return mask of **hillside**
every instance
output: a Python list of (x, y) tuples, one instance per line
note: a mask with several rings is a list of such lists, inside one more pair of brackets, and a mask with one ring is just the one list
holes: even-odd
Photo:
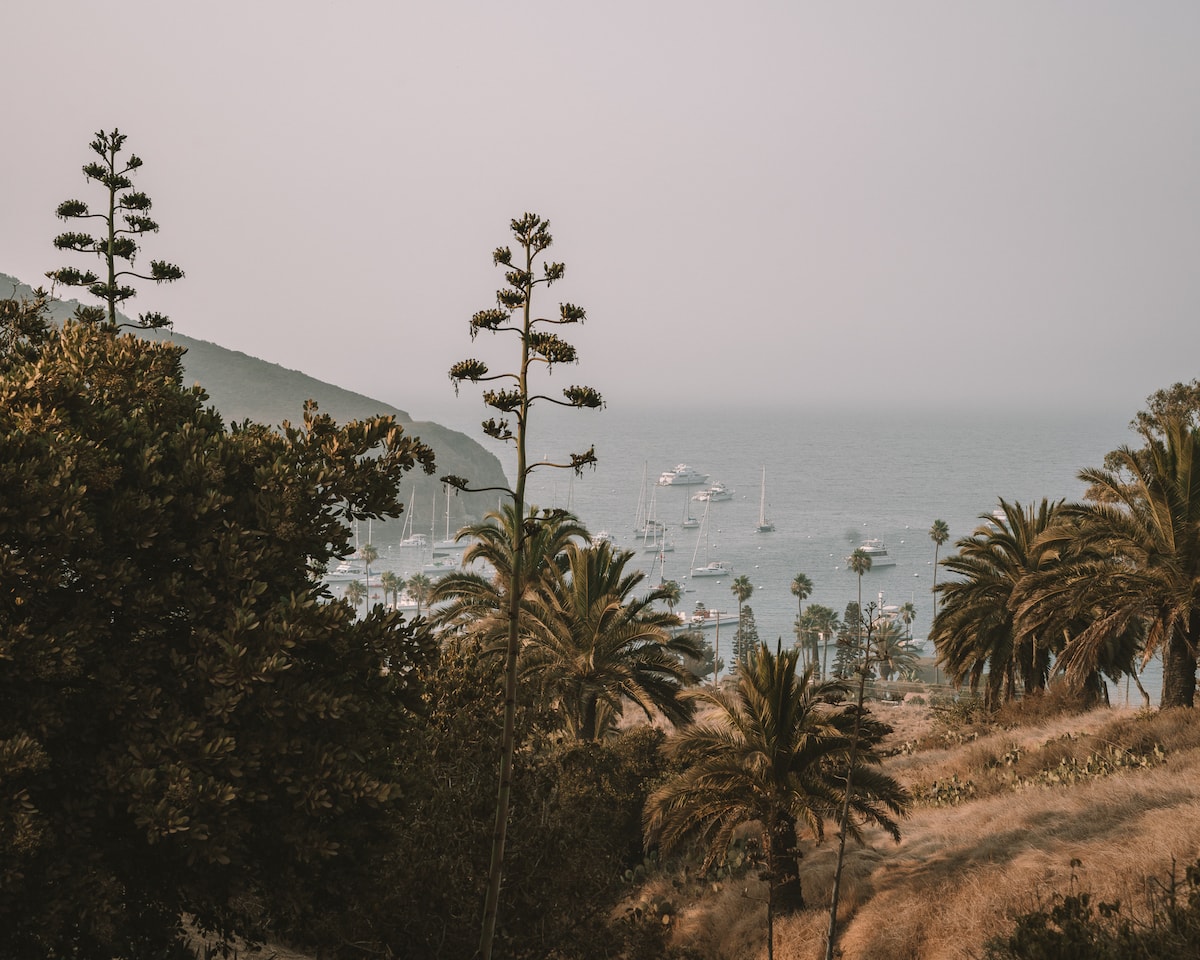
[[(839, 956), (847, 960), (979, 960), (986, 939), (1010, 931), (1015, 916), (1049, 905), (1055, 893), (1090, 892), (1095, 902), (1121, 902), (1126, 913), (1139, 917), (1175, 867), (1177, 880), (1200, 855), (1200, 727), (1190, 709), (1157, 712), (1102, 708), (1082, 715), (1003, 717), (996, 723), (976, 723), (966, 716), (943, 722), (918, 703), (871, 705), (895, 729), (885, 769), (900, 778), (918, 799), (897, 843), (875, 831), (865, 847), (848, 846), (839, 917)], [(672, 943), (697, 960), (762, 960), (765, 956), (765, 886), (749, 874), (725, 882), (718, 891), (665, 872), (639, 892), (642, 903), (665, 897), (676, 907)], [(811, 909), (776, 921), (776, 960), (819, 960), (823, 955), (837, 843), (832, 828), (824, 844), (806, 852), (802, 882)]]
[[(409, 476), (402, 498), (412, 515), (414, 530), (427, 531), (436, 525), (439, 537), (444, 531), (446, 500), (438, 475), (453, 474), (467, 477), (482, 487), (507, 484), (499, 460), (473, 438), (430, 421), (414, 421), (406, 411), (282, 366), (179, 333), (167, 331), (137, 331), (148, 338), (167, 340), (185, 348), (184, 365), (187, 378), (202, 385), (227, 423), (248, 419), (276, 426), (286, 419), (294, 423), (301, 421), (305, 400), (316, 399), (321, 410), (340, 422), (380, 414), (392, 414), (405, 429), (436, 450), (437, 472), (430, 478), (419, 472)], [(495, 493), (483, 494), (461, 494), (450, 497), (450, 523), (452, 530), (495, 509)], [(27, 297), (32, 292), (29, 286), (10, 276), (0, 273), (0, 297)], [(56, 321), (69, 317), (78, 304), (74, 299), (55, 302), (51, 311)], [(399, 528), (378, 533), (374, 539), (383, 542), (399, 539)]]

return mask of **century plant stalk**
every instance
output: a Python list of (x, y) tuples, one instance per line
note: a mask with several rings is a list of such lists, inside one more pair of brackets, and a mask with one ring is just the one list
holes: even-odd
[[(493, 253), (493, 263), (506, 267), (507, 288), (497, 292), (498, 308), (477, 312), (471, 321), (472, 340), (480, 332), (512, 331), (519, 334), (522, 347), (517, 373), (490, 374), (486, 364), (473, 358), (453, 365), (449, 374), (453, 383), (504, 380), (515, 382), (512, 388), (485, 391), (484, 401), (503, 415), (483, 422), (484, 432), (494, 439), (514, 442), (517, 458), (514, 488), (496, 488), (512, 497), (514, 523), (511, 535), (511, 565), (505, 607), (507, 634), (505, 649), (502, 738), (495, 822), (479, 949), (482, 960), (490, 960), (495, 938), (511, 797), (516, 733), (516, 711), (521, 601), (530, 572), (526, 570), (527, 526), (545, 519), (524, 517), (527, 475), (537, 466), (568, 467), (578, 472), (595, 462), (594, 450), (570, 454), (570, 463), (529, 462), (527, 451), (527, 425), (533, 399), (574, 408), (599, 408), (604, 402), (593, 388), (574, 385), (562, 391), (565, 401), (530, 393), (529, 375), (532, 363), (575, 363), (576, 349), (556, 334), (533, 330), (536, 324), (561, 325), (580, 323), (585, 319), (585, 310), (568, 303), (560, 304), (558, 318), (535, 317), (532, 313), (532, 292), (537, 283), (551, 284), (562, 277), (566, 269), (562, 263), (543, 264), (543, 276), (534, 278), (534, 258), (552, 244), (548, 222), (528, 212), (510, 225), (525, 255), (523, 268), (513, 266), (511, 249), (502, 246)], [(446, 476), (443, 481), (460, 490), (472, 489), (462, 477)], [(515, 434), (504, 416), (516, 416)], [(520, 323), (512, 323), (515, 310), (520, 309)]]
[(857, 758), (865, 693), (866, 678), (872, 663), (872, 648), (874, 603), (869, 605), (870, 615), (865, 617), (860, 613), (860, 628), (865, 619), (867, 632), (860, 672), (860, 681), (857, 694), (857, 705), (845, 778), (845, 792), (839, 819), (839, 844), (832, 890), (825, 960), (833, 960), (836, 932), (841, 879), (843, 870), (846, 840), (848, 831), (853, 784), (852, 775)]

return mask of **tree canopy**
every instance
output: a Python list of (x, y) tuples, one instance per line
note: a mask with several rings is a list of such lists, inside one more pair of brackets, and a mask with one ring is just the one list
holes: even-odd
[(184, 387), (179, 348), (119, 334), (113, 325), (68, 322), (59, 330), (29, 320), (37, 305), (5, 310), (0, 363), (0, 681), (0, 907), (9, 948), (24, 956), (163, 957), (176, 950), (185, 913), (206, 931), (254, 936), (264, 916), (296, 916), (317, 896), (331, 904), (353, 894), (352, 878), (366, 863), (337, 856), (344, 849), (366, 850), (371, 828), (397, 796), (389, 751), (417, 696), (415, 667), (431, 656), (430, 641), (380, 606), (358, 621), (347, 604), (335, 602), (316, 576), (330, 558), (348, 553), (348, 519), (398, 515), (396, 490), (405, 471), (433, 467), (432, 451), (384, 417), (338, 426), (310, 404), (300, 425), (223, 424), (199, 387)]

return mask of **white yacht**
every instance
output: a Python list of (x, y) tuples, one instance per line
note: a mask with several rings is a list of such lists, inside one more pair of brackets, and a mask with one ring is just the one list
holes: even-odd
[(347, 561), (342, 561), (333, 568), (325, 573), (322, 579), (327, 582), (348, 582), (354, 580), (361, 580), (367, 575), (363, 566), (351, 563)]
[(708, 482), (708, 475), (700, 473), (686, 464), (678, 464), (674, 469), (662, 473), (657, 481), (657, 485), (695, 486), (704, 484)]
[(697, 601), (691, 616), (681, 615), (681, 624), (678, 630), (702, 630), (720, 626), (722, 622), (731, 629), (736, 628), (737, 615), (709, 608), (701, 601)]
[(894, 566), (896, 561), (889, 555), (885, 544), (877, 538), (865, 539), (858, 549), (871, 559), (871, 568), (875, 569), (888, 566)]
[(733, 568), (731, 564), (725, 561), (717, 560), (709, 562), (703, 566), (695, 567), (690, 571), (693, 578), (700, 577), (717, 577), (732, 576), (733, 572)]
[(707, 501), (716, 502), (733, 500), (733, 491), (729, 489), (721, 482), (717, 481), (707, 488), (693, 495), (692, 499), (696, 501), (706, 502)]

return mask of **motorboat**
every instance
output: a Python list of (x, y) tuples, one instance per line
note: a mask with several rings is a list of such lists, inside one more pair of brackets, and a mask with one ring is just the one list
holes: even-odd
[(731, 564), (725, 561), (716, 560), (709, 562), (703, 566), (699, 567), (694, 567), (691, 571), (692, 578), (701, 577), (717, 577), (732, 576), (733, 572), (733, 568)]
[(612, 549), (616, 549), (616, 537), (607, 530), (601, 530), (590, 538), (591, 543), (594, 547), (598, 547), (603, 543), (608, 543)]
[(366, 574), (365, 568), (347, 561), (342, 561), (333, 568), (325, 573), (322, 579), (327, 582), (348, 582), (354, 580), (361, 580), (365, 578)]
[(683, 626), (688, 629), (705, 629), (719, 626), (723, 618), (727, 626), (735, 627), (738, 615), (708, 608), (702, 601), (697, 601), (693, 613), (683, 620)]
[[(871, 538), (863, 541), (858, 550), (870, 558), (872, 569), (895, 565), (896, 561), (888, 553), (886, 546), (880, 539)], [(850, 558), (846, 558), (848, 563)]]
[(429, 563), (422, 566), (421, 573), (431, 577), (438, 577), (461, 569), (461, 564), (460, 559), (453, 559), (448, 558), (434, 559)]
[(733, 500), (733, 491), (729, 489), (722, 482), (717, 481), (707, 488), (693, 495), (692, 499), (696, 501), (707, 502), (716, 502)]
[(657, 485), (668, 486), (672, 485), (679, 486), (696, 486), (706, 484), (709, 478), (707, 474), (700, 473), (686, 464), (679, 464), (673, 469), (662, 473), (657, 481)]

